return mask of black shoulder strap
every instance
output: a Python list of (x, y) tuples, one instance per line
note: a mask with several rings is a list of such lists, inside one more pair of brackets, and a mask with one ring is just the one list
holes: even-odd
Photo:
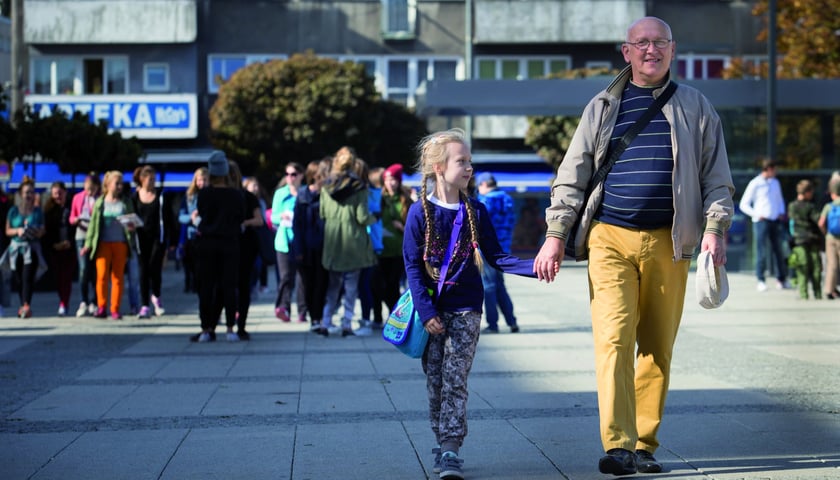
[(624, 134), (619, 140), (609, 157), (598, 169), (588, 186), (585, 200), (588, 200), (589, 193), (599, 184), (605, 179), (612, 167), (624, 151), (632, 142), (635, 138), (647, 125), (672, 95), (678, 86), (672, 80), (665, 89), (655, 100), (642, 115)]

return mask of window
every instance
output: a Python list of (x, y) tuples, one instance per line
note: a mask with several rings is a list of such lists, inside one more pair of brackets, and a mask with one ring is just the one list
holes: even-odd
[(218, 93), (219, 86), (226, 81), (238, 70), (252, 63), (265, 62), (278, 59), (286, 59), (287, 55), (277, 54), (212, 54), (208, 56), (208, 91), (211, 93)]
[(32, 78), (30, 88), (34, 93), (51, 95), (66, 94), (123, 94), (128, 92), (128, 61), (124, 57), (34, 57), (31, 63)]
[(677, 70), (679, 78), (688, 79), (711, 79), (722, 78), (723, 69), (729, 64), (729, 57), (717, 55), (704, 55), (686, 54), (680, 56), (677, 60)]
[(169, 92), (169, 64), (165, 63), (148, 63), (143, 65), (143, 85), (144, 91), (151, 92)]
[(463, 67), (459, 57), (440, 58), (418, 57), (392, 57), (388, 56), (378, 57), (328, 56), (341, 61), (351, 61), (365, 65), (368, 74), (374, 78), (376, 87), (385, 99), (410, 107), (414, 107), (416, 100), (416, 90), (424, 81), (439, 80), (456, 80), (463, 77)]
[(416, 0), (380, 0), (382, 9), (382, 35), (385, 40), (402, 40), (415, 38), (415, 32), (417, 4)]
[(478, 57), (476, 63), (477, 79), (499, 79), (518, 80), (543, 78), (548, 75), (569, 69), (571, 64), (571, 58), (566, 56), (558, 57), (536, 57), (529, 56), (525, 57)]
[(608, 61), (589, 61), (585, 63), (585, 68), (590, 69), (598, 69), (603, 68), (608, 70), (612, 70), (612, 63)]

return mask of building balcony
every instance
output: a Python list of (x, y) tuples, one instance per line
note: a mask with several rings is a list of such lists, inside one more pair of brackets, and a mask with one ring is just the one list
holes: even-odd
[(606, 0), (594, 2), (587, 0), (473, 0), (475, 29), (474, 44), (558, 43), (596, 43), (623, 42), (627, 28), (632, 22), (646, 15), (645, 0)]
[(24, 0), (24, 38), (26, 43), (52, 45), (81, 44), (152, 44), (195, 43), (197, 31), (197, 8), (195, 0), (145, 0), (123, 1), (93, 0), (78, 1), (58, 0)]

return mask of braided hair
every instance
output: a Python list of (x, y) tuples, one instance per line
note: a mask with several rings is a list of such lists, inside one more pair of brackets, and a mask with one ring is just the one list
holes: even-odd
[[(420, 200), (426, 225), (423, 258), (427, 272), (434, 281), (439, 280), (440, 271), (429, 263), (429, 252), (432, 236), (433, 217), (431, 204), (428, 200), (428, 190), (430, 184), (434, 185), (436, 181), (435, 166), (445, 166), (448, 159), (446, 145), (455, 142), (466, 144), (464, 131), (457, 128), (434, 133), (423, 138), (418, 145), (418, 161), (415, 168), (421, 175), (421, 185)], [(483, 267), (483, 260), (480, 253), (478, 241), (479, 237), (477, 217), (466, 191), (459, 191), (459, 199), (465, 204), (470, 234), (470, 246), (475, 264), (481, 271)]]

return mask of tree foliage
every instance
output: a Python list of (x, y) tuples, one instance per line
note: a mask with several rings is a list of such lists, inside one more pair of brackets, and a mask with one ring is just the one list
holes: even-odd
[(107, 123), (103, 121), (92, 125), (87, 114), (76, 113), (71, 117), (60, 111), (55, 111), (52, 115), (41, 117), (26, 105), (14, 114), (14, 128), (0, 129), (11, 136), (1, 143), (8, 148), (2, 152), (7, 159), (32, 160), (39, 158), (44, 161), (56, 162), (60, 171), (67, 173), (81, 173), (90, 171), (121, 170), (131, 170), (136, 167), (139, 159), (144, 153), (136, 138), (124, 139), (118, 131), (108, 132)]
[[(840, 78), (840, 0), (777, 0), (777, 24), (776, 47), (780, 58), (777, 65), (777, 77), (786, 79), (809, 78)], [(767, 64), (756, 65), (736, 57), (724, 72), (724, 78), (767, 77)], [(763, 19), (764, 27), (757, 37), (758, 41), (766, 41), (768, 37), (768, 0), (758, 0), (753, 8), (752, 14)]]
[[(563, 160), (580, 119), (580, 116), (534, 116), (528, 117), (529, 126), (526, 132), (524, 142), (533, 148), (538, 155), (549, 164), (556, 169)], [(565, 71), (548, 77), (550, 79), (577, 79), (598, 76), (616, 75), (618, 71), (605, 68), (585, 68)]]
[(370, 77), (366, 73), (363, 65), (318, 57), (311, 53), (293, 55), (290, 59), (251, 64), (237, 71), (229, 80), (220, 86), (218, 99), (210, 110), (211, 142), (238, 162), (245, 173), (277, 171), (290, 160), (304, 163), (333, 153), (345, 144), (351, 146), (371, 165), (383, 165), (411, 158), (414, 145), (426, 133), (422, 121), (402, 106), (381, 100)]
[[(786, 79), (812, 78), (817, 79), (840, 78), (840, 0), (777, 0), (777, 17), (776, 47), (779, 58), (777, 65), (777, 78)], [(812, 114), (781, 114), (777, 119), (777, 160), (789, 168), (806, 170), (820, 168), (822, 150), (821, 137), (826, 135), (825, 118)], [(767, 62), (757, 63), (734, 57), (723, 73), (724, 79), (757, 78), (767, 78), (769, 73)], [(768, 38), (768, 0), (758, 0), (754, 6), (752, 14), (763, 19), (764, 27), (756, 39), (766, 42)], [(767, 136), (766, 122), (756, 122), (753, 131), (745, 134), (756, 136)]]

